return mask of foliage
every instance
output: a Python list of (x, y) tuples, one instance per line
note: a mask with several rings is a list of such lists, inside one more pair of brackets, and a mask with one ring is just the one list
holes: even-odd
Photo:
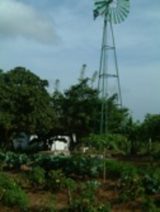
[[(96, 157), (85, 156), (85, 157), (82, 155), (76, 155), (71, 157), (70, 164), (69, 166), (71, 170), (69, 171), (71, 172), (77, 174), (75, 175), (86, 177), (84, 176), (94, 177), (98, 177), (100, 174), (102, 170), (102, 160), (101, 160)], [(68, 171), (67, 169), (66, 171)]]
[(30, 71), (22, 67), (17, 67), (7, 72), (2, 72), (0, 75), (0, 90), (1, 94), (0, 101), (0, 126), (1, 136), (4, 142), (8, 142), (13, 132), (22, 132), (41, 134), (48, 132), (51, 127), (54, 123), (54, 112), (51, 106), (51, 100), (46, 88), (48, 86), (48, 82), (46, 80), (42, 80), (37, 76)]
[(77, 184), (76, 183), (73, 179), (69, 178), (66, 178), (65, 181), (65, 186), (67, 189), (68, 198), (68, 202), (70, 206), (73, 204), (73, 199), (74, 193), (77, 188)]
[(90, 147), (94, 147), (98, 150), (99, 150), (103, 151), (104, 149), (113, 150), (117, 152), (127, 152), (127, 151), (129, 147), (129, 142), (126, 137), (118, 134), (106, 134), (100, 135), (92, 134), (88, 137), (83, 139), (85, 144)]
[(67, 176), (74, 175), (72, 174), (82, 177), (88, 176), (91, 177), (98, 177), (102, 170), (102, 160), (97, 158), (98, 157), (93, 157), (81, 155), (73, 155), (69, 157), (63, 156), (58, 156), (44, 155), (40, 154), (36, 156), (36, 159), (34, 164), (42, 167), (47, 170), (50, 170), (54, 168), (54, 170), (56, 170), (61, 169)]
[(88, 181), (86, 182), (81, 184), (79, 188), (78, 189), (78, 194), (79, 194), (73, 201), (71, 206), (70, 204), (70, 211), (75, 211), (79, 212), (83, 211), (87, 212), (106, 211), (110, 211), (110, 209), (109, 205), (105, 204), (107, 205), (100, 204), (97, 202), (96, 195), (95, 195), (100, 185), (100, 183), (96, 181)]
[(38, 186), (44, 186), (45, 184), (45, 170), (42, 168), (38, 166), (37, 167), (33, 167), (31, 171), (29, 173), (29, 178), (31, 181), (33, 185)]
[(143, 144), (142, 141), (142, 134), (143, 136), (142, 128), (142, 124), (139, 122), (138, 121), (134, 122), (132, 118), (130, 117), (127, 121), (123, 129), (122, 133), (127, 137), (130, 142), (129, 154), (134, 155), (136, 155), (140, 150)]
[(142, 135), (143, 140), (149, 141), (147, 140), (151, 139), (153, 141), (160, 140), (160, 114), (147, 114), (142, 125), (143, 134)]
[(1, 195), (1, 199), (2, 203), (6, 205), (11, 207), (14, 206), (18, 206), (18, 207), (23, 209), (27, 207), (28, 203), (28, 199), (26, 193), (16, 184), (14, 180), (10, 179), (6, 174), (2, 173), (0, 173), (0, 191), (2, 192)]
[(48, 172), (47, 181), (47, 187), (53, 191), (56, 191), (61, 189), (64, 188), (65, 184), (65, 180), (66, 180), (65, 176), (61, 170), (51, 170)]
[(143, 175), (142, 176), (142, 181), (145, 189), (145, 193), (149, 194), (153, 194), (160, 193), (160, 169), (158, 168), (154, 168), (154, 171), (153, 168), (150, 169), (145, 171)]
[(143, 200), (142, 205), (142, 209), (143, 211), (152, 212), (159, 212), (160, 210), (156, 205), (154, 201), (154, 200), (149, 197), (147, 197)]
[(14, 190), (7, 190), (5, 193), (2, 201), (3, 201), (5, 205), (12, 207), (12, 206), (16, 206), (23, 209), (27, 207), (28, 203), (28, 200), (26, 194), (23, 190), (19, 188), (15, 188)]
[(112, 178), (113, 178), (117, 179), (122, 177), (123, 176), (133, 176), (138, 174), (138, 171), (136, 167), (128, 163), (124, 162), (122, 162), (114, 160), (106, 160), (106, 175)]
[(98, 94), (97, 90), (90, 87), (88, 78), (85, 79), (81, 80), (77, 83), (78, 84), (72, 86), (62, 94), (62, 93), (56, 91), (53, 95), (53, 102), (54, 108), (59, 118), (59, 122), (62, 130), (66, 132), (76, 133), (79, 137), (81, 137), (95, 130), (95, 126), (97, 121), (97, 111), (99, 111), (99, 105), (100, 103), (98, 98)]
[(145, 150), (144, 153), (152, 154), (152, 146), (153, 146), (152, 142), (155, 142), (160, 140), (160, 115), (158, 114), (147, 114), (145, 117), (144, 121), (141, 123), (137, 121), (138, 122), (134, 122), (132, 118), (128, 119), (128, 121), (124, 127), (122, 133), (126, 135), (131, 142), (131, 149), (130, 153), (133, 154), (137, 154), (142, 148)]
[[(53, 105), (57, 115), (58, 121), (59, 131), (64, 131), (70, 133), (75, 132), (79, 138), (89, 135), (91, 133), (99, 133), (101, 104), (103, 100), (98, 96), (98, 90), (95, 89), (89, 84), (90, 80), (89, 78), (83, 78), (85, 79), (80, 79), (78, 83), (72, 86), (67, 90), (63, 93), (56, 91), (53, 95)], [(125, 108), (121, 108), (117, 106), (117, 96), (113, 94), (113, 96), (106, 100), (107, 108), (108, 127), (108, 131), (112, 133), (120, 133), (128, 117), (128, 110)]]
[(16, 169), (20, 167), (22, 164), (26, 164), (30, 161), (29, 157), (25, 154), (24, 153), (22, 154), (15, 153), (10, 151), (6, 152), (0, 152), (0, 160), (3, 164), (3, 167), (8, 168), (6, 169), (16, 168)]
[(113, 134), (117, 133), (121, 133), (126, 125), (128, 120), (128, 114), (129, 116), (128, 109), (123, 107), (119, 107), (117, 104), (117, 98), (118, 98), (117, 94), (114, 94), (106, 100), (107, 118), (107, 130), (108, 132)]
[(120, 200), (125, 202), (126, 201), (131, 200), (135, 200), (135, 199), (144, 195), (144, 189), (141, 179), (142, 178), (138, 175), (124, 175), (120, 178), (119, 183), (119, 192), (120, 190), (119, 196)]

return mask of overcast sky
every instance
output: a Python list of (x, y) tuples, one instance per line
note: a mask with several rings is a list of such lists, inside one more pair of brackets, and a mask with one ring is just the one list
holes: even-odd
[[(55, 80), (60, 79), (60, 86), (62, 90), (77, 82), (82, 64), (87, 64), (86, 72), (86, 76), (91, 76), (99, 66), (100, 48), (101, 44), (103, 19), (100, 17), (95, 21), (93, 21), (93, 0), (36, 0), (0, 0), (0, 68), (6, 71), (18, 66), (23, 66), (30, 70), (42, 78), (49, 80), (52, 89)], [(122, 23), (114, 26), (120, 78), (121, 82), (123, 102), (125, 106), (129, 108), (131, 113), (135, 119), (142, 120), (146, 113), (160, 113), (160, 19), (160, 1), (156, 0), (152, 1), (148, 0), (132, 0), (130, 13), (127, 19)]]

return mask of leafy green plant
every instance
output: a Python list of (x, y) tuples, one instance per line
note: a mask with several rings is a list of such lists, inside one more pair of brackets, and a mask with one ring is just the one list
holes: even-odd
[(45, 170), (49, 171), (53, 169), (54, 167), (54, 170), (62, 170), (65, 175), (67, 176), (71, 176), (73, 174), (80, 177), (88, 176), (91, 177), (98, 177), (100, 174), (102, 170), (102, 160), (97, 157), (93, 157), (81, 155), (73, 155), (69, 157), (63, 156), (43, 155), (39, 155), (36, 155), (34, 161), (35, 159), (34, 165), (40, 166), (44, 168)]
[(45, 170), (42, 168), (38, 166), (37, 167), (33, 167), (32, 169), (28, 174), (30, 180), (34, 186), (44, 186), (45, 184)]
[(98, 208), (101, 209), (103, 208), (101, 204), (101, 206), (97, 203), (96, 196), (95, 194), (100, 185), (101, 184), (97, 181), (88, 181), (86, 182), (81, 184), (78, 189), (78, 193), (79, 195), (75, 197), (73, 201), (72, 200), (72, 205), (70, 205), (70, 211), (75, 211), (80, 212), (82, 211), (89, 212), (104, 211), (102, 210), (97, 210)]
[(16, 184), (14, 180), (8, 177), (9, 176), (1, 172), (0, 173), (0, 187), (6, 189), (14, 189), (16, 185)]
[(51, 194), (50, 198), (48, 199), (48, 203), (47, 206), (48, 204), (47, 209), (46, 207), (44, 211), (47, 212), (56, 212), (57, 211), (56, 208), (56, 196), (53, 194)]
[(97, 212), (111, 212), (111, 204), (108, 202), (104, 203), (106, 204), (101, 203), (103, 204), (98, 204), (97, 209), (96, 207)]
[(66, 180), (65, 176), (61, 170), (52, 170), (48, 172), (47, 181), (47, 188), (48, 188), (54, 191), (61, 190), (59, 189), (64, 188), (65, 184), (65, 180)]
[(96, 157), (93, 157), (81, 155), (75, 155), (71, 157), (68, 166), (69, 164), (69, 166), (65, 168), (65, 172), (70, 171), (70, 173), (73, 173), (77, 175), (78, 176), (82, 176), (82, 177), (86, 176), (93, 177), (98, 177), (100, 174), (102, 170), (102, 166), (103, 166), (102, 160)]
[(5, 191), (2, 201), (3, 199), (4, 204), (11, 207), (13, 206), (17, 206), (21, 208), (26, 208), (28, 204), (28, 199), (25, 192), (19, 187), (16, 187), (12, 190), (6, 190), (6, 193)]
[(28, 199), (26, 194), (21, 188), (18, 184), (16, 184), (14, 180), (9, 178), (6, 174), (2, 173), (0, 173), (0, 188), (1, 194), (0, 198), (3, 204), (10, 207), (15, 206), (16, 206), (23, 209), (27, 207), (28, 203)]
[(122, 162), (114, 160), (106, 160), (106, 174), (107, 176), (112, 178), (116, 178), (116, 179), (126, 175), (134, 175), (138, 174), (138, 169), (134, 166), (128, 163), (124, 162)]
[(73, 192), (76, 190), (77, 186), (76, 182), (72, 179), (70, 178), (66, 178), (65, 181), (65, 186), (67, 189), (68, 197), (68, 201), (69, 205), (72, 205), (73, 199)]
[(151, 169), (145, 172), (142, 178), (143, 186), (144, 184), (145, 192), (148, 194), (153, 194), (160, 193), (160, 169), (158, 168), (153, 169), (155, 170)]
[(121, 152), (127, 153), (129, 145), (129, 142), (125, 136), (120, 135), (116, 134), (114, 134), (100, 135), (92, 134), (88, 137), (83, 139), (85, 144), (90, 147), (95, 147), (97, 150), (102, 151), (103, 151), (105, 147), (105, 149), (112, 150), (116, 152)]
[(128, 201), (129, 200), (134, 200), (139, 197), (142, 197), (144, 194), (144, 189), (141, 179), (139, 175), (124, 175), (120, 178), (119, 183), (119, 199), (124, 202)]
[(12, 169), (15, 168), (13, 169), (17, 168), (16, 169), (20, 167), (22, 164), (26, 164), (29, 163), (30, 159), (29, 158), (25, 153), (21, 154), (20, 154), (13, 152), (10, 151), (6, 152), (0, 152), (0, 160), (2, 164), (3, 162), (3, 166), (7, 169)]
[(160, 212), (160, 208), (157, 207), (154, 201), (154, 200), (149, 197), (147, 197), (143, 200), (142, 205), (142, 209), (143, 211), (152, 212)]

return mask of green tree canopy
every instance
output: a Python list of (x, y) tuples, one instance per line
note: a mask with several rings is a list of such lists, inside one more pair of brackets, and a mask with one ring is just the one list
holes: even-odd
[[(90, 81), (89, 77), (84, 79), (80, 79), (77, 84), (73, 85), (67, 90), (63, 93), (59, 92), (54, 92), (53, 97), (53, 105), (57, 115), (58, 119), (57, 123), (59, 123), (59, 128), (62, 131), (72, 132), (76, 133), (80, 137), (85, 136), (91, 133), (99, 133), (100, 129), (100, 119), (101, 103), (102, 101), (99, 96), (97, 89), (95, 89), (90, 85)], [(107, 105), (108, 127), (110, 133), (120, 133), (125, 123), (128, 116), (128, 110), (124, 108), (120, 108), (116, 103), (116, 95), (114, 95), (107, 100)]]
[(142, 130), (143, 134), (142, 136), (143, 140), (149, 141), (147, 140), (152, 139), (152, 141), (160, 140), (160, 114), (147, 114), (142, 124)]
[(56, 91), (53, 96), (53, 102), (54, 108), (57, 114), (60, 129), (69, 133), (73, 133), (73, 132), (80, 136), (80, 137), (89, 133), (95, 129), (95, 126), (98, 118), (97, 116), (97, 112), (99, 109), (99, 105), (100, 103), (98, 98), (98, 94), (97, 90), (90, 87), (88, 81), (90, 80), (86, 78), (87, 79), (80, 80), (77, 84), (72, 86), (62, 94), (62, 93)]
[(7, 134), (13, 132), (17, 132), (24, 131), (28, 133), (36, 133), (40, 134), (46, 132), (51, 128), (54, 123), (54, 112), (51, 106), (51, 98), (47, 91), (48, 82), (46, 80), (42, 80), (37, 76), (30, 71), (22, 67), (17, 67), (7, 72), (1, 72), (0, 75), (0, 123), (1, 131), (3, 131)]

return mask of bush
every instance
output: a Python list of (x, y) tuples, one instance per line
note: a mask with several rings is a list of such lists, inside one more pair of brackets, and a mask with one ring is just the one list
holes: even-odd
[(152, 212), (156, 212), (160, 211), (160, 210), (156, 205), (154, 201), (154, 200), (149, 197), (147, 197), (147, 199), (146, 197), (142, 203), (142, 211)]
[(130, 200), (134, 200), (139, 197), (142, 197), (144, 194), (144, 187), (142, 182), (142, 178), (138, 172), (138, 170), (133, 166), (126, 164), (127, 165), (122, 168), (122, 172), (119, 181), (119, 182), (120, 200), (125, 201), (123, 202)]
[(65, 184), (65, 180), (66, 180), (65, 176), (61, 170), (53, 170), (49, 171), (47, 178), (47, 188), (52, 189), (50, 190), (56, 191), (61, 189), (64, 188)]
[(88, 146), (96, 148), (97, 150), (101, 150), (102, 151), (105, 147), (105, 149), (112, 150), (116, 152), (122, 152), (127, 153), (130, 144), (126, 137), (121, 135), (115, 134), (113, 134), (101, 135), (92, 134), (88, 137), (83, 139), (85, 144)]
[(35, 165), (43, 167), (44, 169), (48, 171), (53, 169), (54, 167), (54, 170), (62, 170), (63, 173), (67, 176), (69, 176), (73, 174), (82, 177), (82, 176), (97, 177), (102, 171), (102, 160), (95, 157), (94, 158), (89, 156), (79, 155), (73, 155), (69, 157), (63, 156), (42, 155), (41, 155), (40, 154), (35, 156)]
[(74, 196), (76, 197), (74, 198), (71, 205), (70, 206), (69, 211), (73, 211), (82, 212), (80, 211), (89, 212), (109, 212), (111, 207), (109, 203), (103, 204), (102, 204), (97, 201), (96, 194), (98, 187), (99, 189), (100, 183), (97, 181), (88, 181), (85, 183), (83, 183), (79, 186), (78, 191), (78, 196)]
[(29, 178), (34, 186), (44, 186), (45, 184), (45, 170), (42, 168), (38, 166), (36, 167), (34, 167), (29, 173)]
[(138, 171), (136, 167), (127, 163), (123, 162), (121, 162), (114, 160), (106, 160), (106, 175), (108, 176), (116, 179), (121, 177), (124, 176), (133, 175), (137, 175), (138, 173)]
[(8, 169), (18, 168), (23, 164), (27, 164), (29, 161), (29, 159), (27, 155), (25, 154), (20, 154), (12, 152), (8, 151), (10, 152), (0, 152), (0, 162), (4, 164), (3, 166)]
[(1, 196), (1, 200), (3, 204), (10, 207), (15, 206), (16, 206), (22, 209), (26, 208), (28, 204), (28, 199), (26, 194), (21, 188), (21, 187), (16, 184), (14, 180), (10, 179), (6, 174), (0, 173), (0, 186)]
[(136, 175), (134, 176), (130, 175), (132, 176), (127, 175), (129, 176), (124, 176), (120, 179), (119, 184), (119, 192), (120, 190), (119, 195), (120, 195), (119, 198), (121, 201), (125, 202), (129, 200), (136, 200), (136, 198), (142, 197), (144, 194), (144, 188), (142, 184), (142, 182), (140, 176)]
[(153, 170), (153, 166), (151, 169), (147, 170), (143, 173), (142, 180), (145, 190), (146, 193), (149, 194), (153, 194), (160, 193), (160, 169), (158, 168), (154, 168)]
[(0, 173), (0, 187), (6, 190), (10, 189), (11, 190), (15, 188), (16, 184), (14, 180), (8, 177), (9, 176), (3, 173)]
[(4, 195), (3, 200), (4, 204), (11, 207), (14, 206), (18, 206), (20, 208), (26, 208), (28, 204), (28, 199), (25, 192), (19, 187), (15, 187), (15, 189), (11, 190), (6, 190), (5, 194)]

